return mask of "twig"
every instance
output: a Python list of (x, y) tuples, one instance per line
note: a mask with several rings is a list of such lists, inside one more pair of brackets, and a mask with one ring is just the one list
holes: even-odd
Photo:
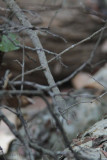
[(77, 160), (79, 160), (76, 154), (73, 150), (67, 137), (62, 125), (59, 119), (55, 113), (54, 112), (52, 108), (54, 108), (54, 106), (52, 107), (49, 103), (47, 99), (43, 96), (42, 97), (45, 102), (46, 102), (47, 106), (48, 109), (50, 113), (55, 121), (57, 126), (61, 133), (64, 141), (65, 147), (68, 147), (69, 149), (76, 159)]
[(9, 128), (13, 134), (17, 137), (24, 146), (25, 147), (26, 155), (32, 160), (33, 160), (32, 156), (29, 151), (29, 148), (26, 143), (26, 139), (23, 138), (19, 132), (18, 133), (14, 125), (14, 124), (11, 123), (4, 114), (0, 111), (0, 117)]
[[(12, 12), (16, 15), (17, 18), (24, 27), (32, 27), (31, 23), (27, 20), (27, 18), (19, 7), (14, 0), (3, 0), (8, 6)], [(43, 71), (46, 78), (50, 87), (56, 84), (55, 83), (55, 82), (52, 75), (48, 65), (47, 60), (45, 54), (46, 53), (42, 50), (38, 50), (37, 52), (41, 65), (44, 69)], [(28, 36), (29, 36), (32, 41), (33, 44), (35, 48), (38, 47), (36, 48), (41, 48), (41, 49), (43, 48), (39, 39), (37, 35), (36, 31), (35, 31), (28, 29), (27, 28), (26, 32)], [(57, 106), (62, 107), (60, 106), (65, 106), (66, 108), (66, 103), (64, 99), (59, 95), (60, 96), (56, 96), (55, 99), (57, 103)], [(60, 94), (60, 92), (57, 86), (56, 86), (52, 88), (52, 91), (56, 94)]]
[[(93, 38), (105, 29), (107, 29), (107, 27), (103, 27), (101, 28), (86, 38), (72, 45), (64, 50), (58, 54), (57, 55), (57, 56), (61, 56), (66, 53), (70, 50), (80, 45), (81, 44), (85, 43), (87, 41), (92, 39)], [(39, 70), (44, 69), (40, 67), (42, 66), (40, 66), (38, 67), (25, 72), (24, 75), (27, 75)], [(54, 57), (52, 58), (47, 62), (50, 63), (56, 59), (58, 57)], [(84, 68), (84, 63), (83, 66), (81, 64), (80, 69), (78, 67), (77, 71), (78, 70), (77, 72), (81, 70), (81, 68)], [(15, 78), (12, 80), (16, 80), (21, 77), (21, 74), (19, 75)]]
[[(0, 91), (0, 96), (9, 95), (20, 95), (20, 92), (22, 91), (18, 90), (4, 90)], [(40, 95), (44, 93), (41, 91), (28, 90), (24, 90), (23, 89), (22, 94), (29, 95)]]
[(56, 153), (53, 152), (42, 147), (37, 145), (38, 144), (36, 144), (32, 142), (29, 143), (30, 147), (31, 147), (41, 153), (46, 154), (44, 155), (49, 155), (50, 156), (56, 160), (57, 160), (57, 158)]
[[(106, 27), (104, 26), (105, 27), (101, 27), (103, 28), (93, 34), (89, 37), (77, 43), (76, 45), (78, 45), (82, 43), (87, 39), (88, 40), (94, 36), (94, 35), (100, 31), (101, 32), (99, 37), (94, 48), (91, 53), (89, 59), (84, 63), (70, 75), (64, 79), (56, 83), (57, 86), (61, 85), (66, 82), (70, 80), (72, 78), (80, 71), (85, 67), (87, 66), (85, 65), (89, 65), (92, 61), (95, 54), (97, 48), (102, 38), (104, 31)], [(64, 52), (66, 51), (64, 51), (60, 53), (60, 57)], [(67, 48), (70, 49), (70, 48), (71, 47)]]
[[(24, 137), (23, 139), (23, 137), (16, 129), (13, 123), (10, 122), (4, 114), (0, 111), (0, 117), (9, 128), (11, 131), (20, 141), (25, 147), (26, 150), (25, 150), (27, 154), (29, 154), (28, 150), (28, 146), (26, 144), (26, 138)], [(34, 144), (34, 143), (29, 141), (29, 145), (30, 147), (35, 149), (36, 150), (41, 153), (41, 152), (50, 156), (54, 158), (55, 160), (56, 154), (55, 153), (40, 146), (36, 144)], [(31, 158), (32, 160), (32, 157)]]

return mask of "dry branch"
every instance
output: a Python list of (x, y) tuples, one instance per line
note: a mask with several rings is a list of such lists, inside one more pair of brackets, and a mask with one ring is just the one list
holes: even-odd
[[(42, 50), (37, 50), (37, 52), (41, 66), (42, 66), (44, 74), (48, 82), (49, 86), (54, 86), (55, 84), (55, 82), (52, 75), (50, 70), (48, 66), (47, 60), (45, 54), (45, 53), (42, 46), (37, 34), (36, 31), (30, 30), (31, 29), (26, 29), (25, 31), (26, 33), (30, 38), (31, 39), (33, 44), (35, 48), (39, 48)], [(32, 27), (31, 23), (27, 20), (27, 18), (19, 7), (14, 0), (9, 0), (11, 1), (5, 0), (3, 0), (7, 5), (10, 9), (16, 16), (22, 25), (25, 27), (31, 28)], [(58, 107), (61, 108), (63, 106), (65, 109), (66, 105), (66, 104), (64, 100), (60, 95), (60, 92), (57, 86), (55, 87), (52, 88), (52, 89), (55, 95), (59, 95), (57, 96), (55, 96), (56, 102)]]

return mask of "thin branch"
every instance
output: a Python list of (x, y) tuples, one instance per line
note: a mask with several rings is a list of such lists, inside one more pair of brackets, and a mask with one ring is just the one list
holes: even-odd
[[(35, 89), (48, 91), (49, 90), (49, 86), (43, 85), (38, 84), (38, 83), (27, 81), (21, 82), (23, 81), (8, 81), (8, 83), (7, 84), (15, 86), (23, 85), (21, 84), (25, 85), (35, 88)], [(3, 87), (2, 88), (4, 81), (0, 81), (0, 85), (2, 89)]]
[[(72, 45), (64, 50), (58, 54), (57, 55), (57, 56), (61, 56), (66, 53), (70, 50), (73, 49), (78, 46), (88, 41), (89, 40), (91, 40), (93, 38), (105, 29), (107, 29), (106, 25), (105, 27), (103, 27), (98, 30), (86, 38)], [(38, 67), (25, 72), (24, 75), (27, 75), (39, 70), (44, 69), (40, 67), (42, 66), (40, 66)], [(52, 58), (47, 62), (50, 63), (56, 59), (58, 57), (54, 57)], [(20, 74), (15, 78), (13, 79), (14, 81), (21, 77), (21, 74)], [(81, 68), (84, 68), (84, 63), (82, 67), (81, 65), (79, 70), (79, 67), (77, 72), (81, 70)]]
[(5, 105), (1, 105), (0, 108), (1, 110), (3, 108), (4, 110), (4, 108), (11, 112), (12, 113), (16, 115), (17, 115), (17, 112), (16, 112), (12, 109), (9, 107)]
[[(56, 83), (57, 86), (61, 85), (66, 82), (70, 80), (72, 78), (80, 71), (84, 68), (87, 66), (85, 65), (88, 65), (92, 62), (93, 58), (95, 55), (96, 50), (98, 46), (99, 45), (103, 35), (104, 31), (106, 28), (106, 26), (105, 28), (106, 24), (105, 23), (105, 26), (103, 27), (101, 27), (103, 28), (93, 34), (89, 37), (77, 43), (76, 45), (78, 45), (82, 43), (87, 39), (89, 40), (91, 38), (97, 33), (100, 31), (101, 32), (95, 46), (94, 47), (94, 48), (91, 53), (89, 59), (84, 63), (70, 75), (64, 79)], [(64, 52), (61, 52), (60, 55), (61, 56)], [(70, 49), (70, 48), (71, 47), (67, 48)]]
[[(12, 12), (16, 15), (17, 18), (24, 27), (28, 27), (28, 28), (32, 27), (31, 23), (27, 20), (27, 18), (19, 7), (14, 0), (3, 0), (8, 6)], [(50, 87), (56, 84), (55, 83), (55, 82), (52, 75), (48, 65), (47, 60), (45, 54), (45, 52), (41, 50), (38, 50), (37, 52), (41, 65), (44, 69), (43, 71), (46, 78)], [(36, 49), (36, 47), (39, 48), (43, 49), (43, 48), (36, 32), (37, 31), (35, 31), (28, 29), (26, 31), (27, 34), (30, 38), (31, 39), (34, 46)], [(65, 106), (66, 108), (66, 103), (62, 97), (61, 96), (57, 96), (55, 97), (57, 104), (57, 106), (62, 107), (60, 106)], [(60, 94), (60, 92), (57, 86), (56, 86), (52, 88), (53, 92), (56, 94)]]
[[(20, 95), (20, 90), (1, 90), (0, 92), (0, 96), (9, 95)], [(22, 94), (29, 95), (39, 95), (44, 93), (41, 91), (28, 90), (24, 90), (23, 89)]]
[(68, 139), (62, 125), (59, 119), (55, 113), (54, 112), (52, 108), (55, 108), (51, 106), (48, 101), (43, 95), (42, 97), (45, 102), (46, 102), (47, 106), (48, 109), (50, 113), (55, 121), (57, 126), (61, 133), (64, 141), (65, 147), (69, 148), (69, 149), (74, 156), (76, 160), (79, 160), (75, 152), (74, 152)]
[(49, 150), (37, 145), (38, 144), (32, 143), (34, 142), (29, 142), (30, 147), (36, 150), (41, 153), (46, 154), (44, 155), (48, 155), (56, 160), (57, 160), (57, 157), (55, 152)]
[(26, 143), (26, 139), (24, 139), (21, 135), (16, 129), (13, 123), (10, 122), (4, 114), (0, 111), (0, 117), (9, 128), (13, 134), (17, 137), (24, 146), (25, 147), (26, 155), (32, 160), (33, 160), (32, 156), (29, 151), (29, 148)]
[[(21, 143), (25, 146), (26, 150), (25, 150), (27, 154), (29, 154), (28, 151), (28, 146), (26, 144), (26, 138), (23, 138), (23, 137), (16, 129), (13, 123), (10, 122), (4, 114), (0, 111), (0, 117), (9, 128), (14, 135), (19, 139)], [(29, 145), (30, 147), (35, 149), (36, 150), (41, 153), (41, 152), (50, 156), (54, 158), (55, 158), (56, 154), (55, 153), (40, 146), (36, 144), (34, 144), (34, 143), (29, 141)], [(32, 157), (31, 158), (32, 160)]]

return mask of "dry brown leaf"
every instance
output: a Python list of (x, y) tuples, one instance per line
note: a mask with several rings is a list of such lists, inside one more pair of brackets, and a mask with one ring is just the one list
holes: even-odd
[(87, 85), (87, 81), (88, 82), (90, 78), (88, 74), (84, 72), (81, 72), (77, 74), (72, 81), (73, 86), (77, 89), (79, 89), (83, 88)]

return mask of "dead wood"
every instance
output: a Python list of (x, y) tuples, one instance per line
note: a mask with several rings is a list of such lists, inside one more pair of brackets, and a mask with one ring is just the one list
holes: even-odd
[[(37, 5), (34, 8), (33, 3), (28, 6), (29, 5), (24, 5), (23, 9), (32, 9), (34, 14), (35, 13), (37, 9), (39, 16), (38, 16), (32, 18), (32, 16), (28, 16), (30, 21), (35, 26), (39, 26), (46, 27), (47, 28), (54, 15), (55, 17), (52, 23), (50, 26), (49, 32), (53, 34), (55, 34), (64, 38), (68, 41), (67, 42), (66, 44), (61, 38), (53, 36), (45, 32), (46, 33), (43, 32), (39, 34), (40, 39), (42, 42), (43, 48), (56, 53), (59, 53), (68, 47), (91, 35), (93, 33), (102, 27), (103, 27), (104, 23), (101, 18), (96, 17), (89, 14), (85, 13), (77, 7), (65, 8), (61, 8), (60, 3), (56, 3), (57, 5), (50, 6), (46, 5), (42, 6)], [(52, 61), (49, 65), (53, 75), (56, 81), (60, 80), (64, 78), (74, 71), (83, 63), (89, 58), (90, 54), (93, 49), (98, 38), (98, 35), (80, 45), (68, 51), (64, 54), (61, 57), (61, 63), (57, 60)], [(3, 76), (6, 69), (8, 69), (12, 72), (13, 76), (14, 77), (22, 72), (21, 71), (21, 67), (14, 60), (18, 59), (21, 63), (22, 57), (22, 50), (21, 50), (5, 54), (2, 63), (1, 70), (1, 74), (0, 76)], [(36, 62), (33, 61), (26, 57), (25, 70), (26, 71), (30, 70), (36, 67), (40, 66), (38, 59), (35, 52), (27, 50), (26, 51), (26, 52), (29, 56), (32, 59), (36, 59)], [(103, 38), (99, 47), (98, 47), (96, 51), (96, 55), (93, 60), (93, 64), (95, 64), (104, 61), (102, 60), (107, 61), (107, 53), (103, 52), (101, 48), (102, 44), (104, 41), (106, 36), (106, 32), (105, 31)], [(35, 81), (41, 83), (46, 83), (46, 80), (44, 76), (41, 71), (37, 71), (37, 72), (32, 73), (25, 78), (30, 81), (32, 76), (32, 81)], [(32, 46), (31, 43), (26, 34), (21, 33), (21, 37), (23, 35), (24, 43), (29, 46)], [(89, 72), (94, 72), (102, 65), (100, 64), (96, 68), (92, 69), (89, 65), (88, 67), (83, 70), (85, 70)], [(50, 59), (54, 56), (47, 54), (47, 58)], [(48, 9), (46, 9), (46, 6), (48, 6)], [(55, 16), (56, 11), (58, 12)], [(41, 8), (41, 10), (38, 9)]]

